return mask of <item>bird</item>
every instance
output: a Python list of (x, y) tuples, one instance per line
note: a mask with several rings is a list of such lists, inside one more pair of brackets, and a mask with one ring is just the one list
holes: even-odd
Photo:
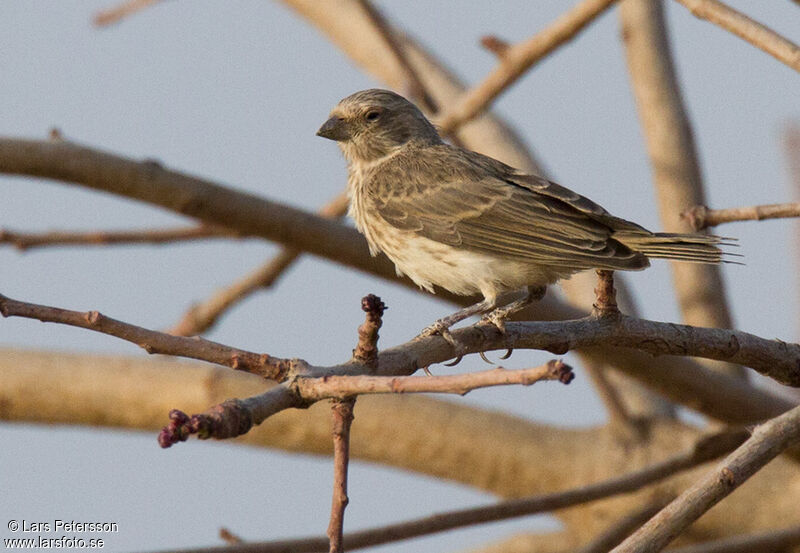
[[(419, 336), (441, 335), (454, 345), (449, 327), (476, 314), (505, 333), (505, 320), (528, 304), (543, 297), (547, 286), (581, 271), (593, 269), (634, 271), (648, 268), (650, 257), (698, 263), (721, 263), (723, 238), (706, 234), (654, 233), (635, 223), (612, 215), (594, 201), (540, 176), (525, 173), (495, 159), (445, 142), (435, 127), (412, 102), (391, 90), (369, 89), (346, 96), (333, 109), (317, 135), (337, 142), (348, 164), (349, 213), (374, 256), (382, 252), (394, 263), (398, 275), (407, 275), (417, 286), (434, 293), (434, 285), (458, 295), (482, 294), (483, 299), (427, 326)], [(498, 302), (510, 291), (524, 291), (523, 296), (502, 306)]]

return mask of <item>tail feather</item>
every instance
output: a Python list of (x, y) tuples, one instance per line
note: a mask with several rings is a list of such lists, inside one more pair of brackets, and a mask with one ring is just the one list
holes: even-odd
[(641, 253), (651, 258), (661, 258), (687, 262), (714, 264), (723, 262), (728, 263), (736, 263), (724, 258), (724, 256), (739, 256), (723, 251), (719, 246), (734, 246), (734, 239), (702, 234), (656, 233), (650, 233), (631, 231), (619, 231), (613, 234), (613, 238), (633, 250)]

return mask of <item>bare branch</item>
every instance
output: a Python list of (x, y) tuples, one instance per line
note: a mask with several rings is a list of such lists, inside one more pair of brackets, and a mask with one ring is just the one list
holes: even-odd
[(794, 70), (800, 72), (800, 47), (771, 29), (724, 4), (717, 0), (676, 0), (697, 17), (709, 21), (734, 34), (767, 53)]
[(331, 409), (333, 423), (334, 463), (334, 479), (332, 503), (330, 521), (327, 534), (329, 539), (329, 553), (343, 553), (344, 549), (343, 540), (343, 534), (344, 512), (349, 500), (347, 496), (347, 477), (349, 462), (349, 443), (350, 429), (353, 418), (353, 410), (355, 402), (355, 398), (339, 400), (334, 400)]
[(726, 223), (741, 221), (800, 217), (800, 203), (783, 203), (724, 209), (711, 209), (702, 205), (693, 206), (681, 213), (681, 217), (687, 220), (696, 231)]
[[(620, 4), (620, 15), (627, 62), (637, 107), (648, 149), (663, 227), (666, 232), (692, 232), (691, 226), (680, 218), (680, 213), (689, 207), (706, 203), (700, 166), (696, 151), (691, 124), (685, 109), (670, 50), (662, 0), (628, 0)], [(671, 262), (672, 278), (684, 322), (693, 325), (726, 328), (733, 327), (726, 300), (724, 284), (718, 266)], [(743, 379), (746, 375), (740, 367), (711, 364), (712, 368)]]
[[(776, 340), (768, 340), (742, 331), (697, 327), (632, 318), (621, 314), (616, 317), (592, 317), (569, 321), (560, 321), (508, 323), (504, 335), (492, 325), (475, 325), (453, 331), (452, 335), (462, 348), (464, 354), (497, 350), (526, 348), (544, 350), (559, 354), (572, 350), (602, 345), (637, 349), (655, 355), (661, 354), (699, 357), (734, 362), (747, 366), (783, 384), (800, 388), (800, 345)], [(84, 313), (17, 301), (0, 295), (0, 311), (5, 317), (16, 316), (80, 327), (116, 336), (136, 344), (152, 353), (164, 353), (204, 360), (247, 371), (275, 380), (285, 379), (293, 361), (248, 352), (199, 338), (178, 337), (142, 328), (106, 317), (95, 311)], [(391, 376), (410, 374), (419, 368), (451, 359), (455, 356), (453, 346), (439, 335), (414, 340), (383, 352), (378, 359), (378, 373)], [(331, 367), (314, 367), (303, 363), (302, 377), (312, 377), (352, 374), (353, 361)]]
[(800, 439), (800, 406), (757, 427), (750, 438), (698, 483), (683, 493), (611, 553), (639, 553), (660, 551), (694, 521), (729, 494), (785, 449)]
[(148, 7), (155, 5), (164, 0), (127, 0), (116, 6), (109, 9), (103, 10), (97, 13), (94, 18), (94, 24), (99, 27), (106, 26), (116, 23), (129, 16)]
[[(239, 279), (229, 286), (218, 290), (208, 299), (189, 308), (175, 326), (167, 331), (171, 334), (182, 336), (189, 336), (203, 333), (213, 327), (219, 319), (225, 312), (257, 291), (271, 287), (294, 262), (301, 255), (302, 251), (294, 248), (284, 248), (268, 262), (252, 272)], [(335, 219), (345, 214), (349, 203), (346, 193), (342, 193), (320, 209), (319, 214), (323, 217)]]
[(669, 549), (667, 553), (745, 553), (775, 551), (783, 551), (800, 544), (800, 525), (784, 529), (736, 536), (709, 542), (705, 542), (680, 548)]
[[(695, 447), (637, 471), (590, 485), (565, 491), (503, 501), (495, 504), (440, 513), (408, 521), (345, 534), (344, 540), (349, 550), (388, 543), (449, 530), (556, 510), (634, 491), (675, 474), (714, 459), (736, 447), (746, 439), (747, 433), (742, 430), (711, 435), (698, 441)], [(309, 537), (293, 540), (285, 540), (270, 542), (249, 542), (246, 547), (215, 548), (220, 553), (243, 553), (247, 552), (272, 553), (287, 551), (324, 552), (328, 550), (328, 540), (323, 537)], [(211, 548), (186, 549), (181, 553), (211, 553)]]
[(445, 111), (436, 121), (445, 133), (450, 133), (485, 110), (491, 102), (535, 64), (553, 51), (573, 38), (586, 26), (613, 4), (615, 0), (583, 0), (582, 2), (560, 17), (548, 27), (528, 40), (510, 47), (503, 52), (499, 66), (479, 84), (466, 93), (450, 108)]
[(0, 313), (5, 317), (15, 316), (35, 319), (45, 322), (53, 322), (87, 329), (117, 337), (137, 345), (150, 354), (166, 354), (206, 361), (261, 376), (272, 380), (281, 381), (286, 379), (296, 361), (277, 358), (231, 347), (197, 337), (192, 338), (178, 337), (144, 328), (107, 317), (96, 311), (79, 312), (17, 301), (0, 295)]
[(0, 228), (0, 244), (5, 243), (13, 245), (16, 249), (23, 251), (34, 248), (71, 245), (96, 246), (139, 244), (161, 244), (213, 238), (221, 238), (228, 239), (241, 237), (236, 233), (230, 230), (209, 225), (201, 225), (192, 227), (185, 227), (123, 231), (107, 231), (69, 232), (59, 231), (40, 233), (23, 233)]

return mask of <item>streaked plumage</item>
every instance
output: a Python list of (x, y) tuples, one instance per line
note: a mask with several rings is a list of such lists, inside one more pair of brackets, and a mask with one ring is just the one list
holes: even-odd
[(540, 288), (585, 269), (640, 270), (649, 266), (648, 258), (655, 257), (712, 264), (721, 261), (720, 239), (715, 236), (653, 233), (634, 223), (614, 216), (587, 198), (540, 177), (524, 174), (492, 158), (444, 143), (433, 126), (414, 105), (393, 92), (374, 89), (356, 93), (340, 101), (317, 134), (338, 141), (349, 165), (350, 213), (375, 254), (382, 251), (395, 263), (398, 272), (409, 276), (417, 285), (432, 291), (435, 284), (458, 294), (482, 293), (486, 301), (437, 322), (435, 330), (441, 331), (467, 316), (494, 310), (498, 294), (511, 290)]

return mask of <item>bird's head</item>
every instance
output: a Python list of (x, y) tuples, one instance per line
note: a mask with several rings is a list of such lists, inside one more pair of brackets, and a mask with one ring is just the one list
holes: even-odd
[(441, 140), (436, 130), (415, 105), (396, 93), (387, 90), (371, 89), (355, 93), (341, 100), (331, 112), (329, 118), (318, 130), (317, 135), (337, 141), (349, 162), (367, 162), (379, 159), (410, 143), (425, 144), (440, 143)]

